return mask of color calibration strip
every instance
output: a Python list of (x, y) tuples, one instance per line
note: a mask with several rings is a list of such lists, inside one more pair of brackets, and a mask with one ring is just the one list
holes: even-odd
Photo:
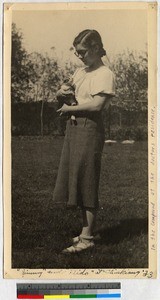
[(119, 283), (114, 282), (110, 283), (106, 282), (108, 283), (93, 283), (61, 284), (17, 284), (17, 299), (72, 299), (116, 299), (121, 298), (121, 284)]
[(78, 299), (96, 299), (114, 299), (121, 298), (121, 294), (89, 294), (88, 295), (84, 294), (79, 294), (75, 295), (18, 295), (18, 298), (16, 299)]

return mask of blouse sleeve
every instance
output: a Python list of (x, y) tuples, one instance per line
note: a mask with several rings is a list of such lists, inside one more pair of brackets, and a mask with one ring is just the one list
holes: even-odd
[(101, 70), (101, 72), (97, 73), (96, 76), (94, 76), (91, 82), (91, 95), (93, 96), (97, 94), (102, 93), (108, 94), (114, 96), (115, 94), (115, 78), (113, 73), (110, 69), (106, 68), (106, 69)]

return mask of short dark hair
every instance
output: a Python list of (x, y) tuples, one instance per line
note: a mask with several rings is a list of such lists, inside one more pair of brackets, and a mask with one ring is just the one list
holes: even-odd
[(86, 29), (78, 34), (74, 40), (73, 45), (75, 47), (82, 42), (84, 45), (85, 46), (89, 48), (93, 47), (94, 45), (98, 45), (99, 47), (99, 53), (101, 57), (107, 54), (103, 46), (102, 40), (100, 34), (95, 30)]

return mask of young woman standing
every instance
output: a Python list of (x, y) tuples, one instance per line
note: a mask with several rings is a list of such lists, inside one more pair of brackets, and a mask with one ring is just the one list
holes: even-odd
[(75, 95), (78, 105), (74, 106), (69, 106), (65, 104), (58, 110), (61, 114), (66, 114), (69, 116), (75, 116), (75, 121), (69, 118), (67, 122), (66, 132), (59, 168), (56, 184), (54, 191), (54, 202), (61, 202), (66, 201), (68, 207), (79, 206), (82, 210), (82, 217), (83, 221), (82, 230), (78, 237), (73, 238), (73, 244), (61, 252), (66, 253), (76, 253), (94, 247), (93, 234), (93, 227), (95, 224), (96, 215), (99, 204), (98, 199), (98, 192), (101, 163), (101, 158), (104, 141), (104, 130), (102, 114), (103, 107), (109, 107), (111, 97), (115, 95), (114, 86), (114, 75), (110, 69), (102, 63), (102, 56), (106, 55), (102, 42), (101, 37), (97, 31), (93, 30), (84, 30), (76, 37), (73, 43), (75, 50), (75, 54), (81, 59), (85, 66), (77, 69), (73, 76), (73, 83), (75, 87)]

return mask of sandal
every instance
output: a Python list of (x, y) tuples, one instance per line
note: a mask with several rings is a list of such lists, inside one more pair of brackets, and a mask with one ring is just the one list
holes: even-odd
[[(81, 235), (79, 236), (75, 236), (77, 237), (72, 238), (72, 244), (75, 244), (79, 242), (80, 240)], [(99, 234), (97, 234), (91, 238), (95, 241), (99, 241), (101, 238)]]
[(86, 241), (88, 242), (84, 242), (84, 238), (83, 241), (81, 237), (77, 237), (79, 238), (79, 241), (78, 241), (71, 246), (67, 248), (62, 251), (63, 254), (69, 254), (78, 253), (84, 251), (84, 250), (93, 249), (95, 245), (93, 241), (93, 238), (92, 238), (88, 240)]

